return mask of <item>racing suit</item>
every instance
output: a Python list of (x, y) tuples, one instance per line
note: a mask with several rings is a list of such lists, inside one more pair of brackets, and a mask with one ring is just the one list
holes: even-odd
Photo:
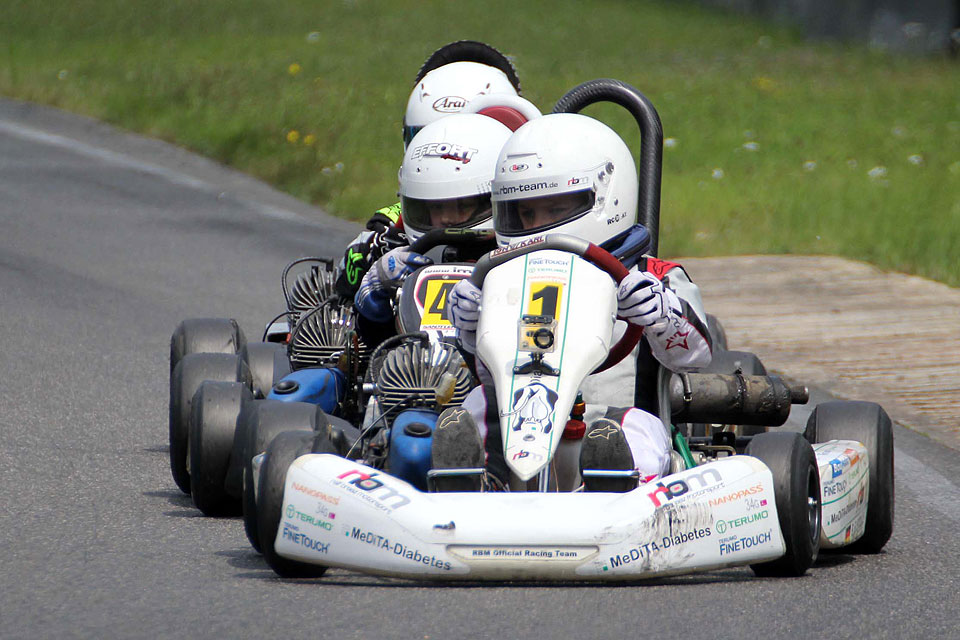
[(366, 224), (365, 230), (359, 233), (349, 244), (339, 264), (340, 272), (336, 285), (338, 295), (352, 300), (359, 289), (362, 278), (372, 264), (391, 248), (405, 244), (405, 240), (402, 236), (401, 206), (399, 202), (377, 210)]
[[(679, 264), (645, 256), (633, 270), (647, 272), (676, 294), (681, 306), (678, 313), (672, 313), (664, 327), (654, 330), (648, 328), (633, 352), (616, 365), (603, 372), (588, 376), (580, 386), (586, 409), (583, 419), (588, 425), (602, 417), (613, 419), (621, 425), (642, 481), (648, 481), (669, 473), (672, 446), (670, 432), (654, 413), (656, 406), (657, 371), (660, 365), (671, 371), (683, 371), (707, 366), (711, 359), (711, 344), (699, 290)], [(491, 377), (478, 360), (478, 373), (482, 384), (468, 395), (463, 404), (476, 423), (485, 446), (488, 470), (503, 481), (509, 476), (503, 453), (498, 411)], [(617, 320), (614, 330), (614, 344), (628, 327), (626, 322)]]

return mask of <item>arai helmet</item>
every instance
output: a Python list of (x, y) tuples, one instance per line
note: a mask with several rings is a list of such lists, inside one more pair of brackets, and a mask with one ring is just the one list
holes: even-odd
[(459, 61), (443, 65), (427, 73), (417, 83), (409, 97), (403, 123), (403, 136), (405, 145), (409, 145), (410, 141), (416, 133), (426, 125), (444, 116), (460, 112), (470, 100), (480, 95), (503, 94), (517, 96), (518, 92), (505, 73), (498, 68), (477, 62)]

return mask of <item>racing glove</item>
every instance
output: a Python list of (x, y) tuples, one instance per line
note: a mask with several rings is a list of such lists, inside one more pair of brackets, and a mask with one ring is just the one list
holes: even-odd
[(641, 326), (656, 329), (662, 328), (671, 318), (681, 318), (682, 308), (679, 298), (671, 289), (664, 287), (662, 282), (649, 272), (630, 272), (621, 282), (617, 291), (618, 307), (618, 316), (631, 323)]
[(476, 352), (476, 332), (479, 318), (479, 314), (482, 295), (481, 290), (467, 279), (462, 279), (451, 289), (447, 302), (447, 307), (452, 324), (457, 330), (457, 337), (465, 351), (472, 354)]
[(367, 230), (361, 233), (348, 247), (339, 265), (339, 274), (336, 284), (337, 293), (342, 297), (348, 299), (354, 298), (361, 284), (362, 278), (376, 261), (391, 249), (407, 244), (406, 237), (398, 226), (385, 226), (377, 216), (383, 217), (378, 213), (367, 225)]
[(388, 322), (393, 315), (389, 302), (390, 293), (400, 286), (404, 277), (421, 267), (432, 264), (432, 259), (410, 251), (408, 247), (394, 248), (379, 259), (364, 275), (355, 297), (355, 304), (361, 315), (375, 322)]

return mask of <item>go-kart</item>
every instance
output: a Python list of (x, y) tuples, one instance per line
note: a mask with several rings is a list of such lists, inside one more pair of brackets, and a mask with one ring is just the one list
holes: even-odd
[[(612, 341), (616, 306), (612, 279), (583, 257), (600, 250), (573, 238), (556, 235), (480, 262), (471, 277), (483, 283), (484, 305), (478, 330), (478, 356), (495, 377), (503, 452), (511, 473), (511, 492), (429, 494), (381, 469), (345, 458), (334, 442), (319, 436), (277, 438), (259, 460), (259, 540), (269, 564), (283, 576), (319, 575), (328, 565), (405, 577), (492, 579), (632, 579), (750, 564), (759, 575), (798, 575), (812, 565), (821, 547), (839, 547), (860, 541), (873, 551), (885, 544), (892, 519), (890, 424), (880, 406), (867, 403), (829, 403), (815, 408), (808, 429), (817, 449), (799, 434), (775, 432), (689, 443), (677, 431), (677, 472), (624, 494), (577, 493), (581, 481), (575, 463), (579, 440), (563, 437), (581, 379), (630, 349), (631, 336)], [(785, 420), (791, 401), (803, 394), (772, 377), (689, 373), (685, 379), (664, 389), (670, 405), (688, 419), (714, 423), (743, 420), (752, 406), (754, 419)], [(511, 410), (530, 387), (537, 387), (545, 411), (522, 413)], [(541, 285), (558, 287), (551, 321), (529, 310), (543, 300)], [(744, 392), (724, 410), (715, 403), (715, 387), (740, 382)], [(574, 312), (579, 307), (594, 310), (590, 314)], [(574, 250), (577, 257), (556, 249)]]
[[(196, 505), (207, 515), (232, 515), (240, 512), (239, 470), (241, 466), (240, 438), (234, 439), (237, 426), (255, 418), (253, 410), (268, 398), (282, 397), (287, 404), (309, 401), (310, 407), (301, 407), (300, 414), (315, 412), (319, 406), (326, 415), (350, 415), (354, 411), (345, 392), (351, 378), (359, 376), (368, 351), (355, 332), (356, 317), (351, 306), (337, 299), (334, 288), (336, 274), (330, 259), (302, 258), (292, 262), (283, 270), (282, 281), (286, 310), (268, 323), (260, 342), (248, 342), (235, 319), (194, 318), (181, 321), (171, 337), (169, 425), (171, 471), (178, 488), (192, 496)], [(287, 408), (280, 411), (288, 413), (295, 410)]]
[[(509, 492), (430, 493), (375, 464), (355, 459), (355, 446), (322, 432), (282, 434), (254, 459), (259, 539), (268, 564), (281, 576), (319, 576), (330, 566), (387, 575), (435, 579), (637, 579), (749, 564), (757, 575), (801, 575), (814, 563), (821, 547), (878, 552), (891, 536), (893, 513), (893, 447), (890, 421), (881, 407), (873, 403), (831, 402), (815, 407), (804, 434), (770, 431), (747, 437), (726, 429), (689, 437), (674, 427), (675, 457), (670, 474), (625, 493), (584, 493), (576, 460), (580, 442), (567, 425), (583, 378), (627, 355), (640, 337), (634, 328), (615, 338), (615, 284), (627, 270), (601, 248), (575, 238), (553, 235), (495, 251), (480, 260), (469, 277), (484, 290), (476, 354), (493, 376), (499, 411), (502, 452), (510, 472)], [(785, 423), (792, 403), (806, 402), (806, 392), (774, 376), (704, 372), (675, 375), (661, 369), (657, 376), (658, 412), (665, 424), (752, 425), (776, 427)], [(568, 103), (580, 107), (599, 95), (614, 94), (619, 101), (641, 105), (641, 217), (656, 231), (652, 174), (659, 188), (659, 157), (644, 153), (644, 145), (659, 147), (662, 135), (652, 105), (635, 89), (601, 80), (574, 90)], [(485, 473), (482, 469), (445, 470), (438, 475)], [(594, 469), (601, 477), (636, 473)], [(432, 391), (434, 399), (445, 396), (439, 383)], [(539, 403), (533, 412), (517, 405)]]
[[(417, 418), (425, 402), (390, 397), (391, 375), (397, 374), (397, 358), (386, 358), (404, 339), (391, 339), (371, 351), (358, 337), (357, 318), (351, 303), (335, 295), (336, 272), (330, 259), (302, 258), (287, 265), (281, 278), (286, 309), (268, 324), (261, 343), (247, 342), (236, 320), (212, 318), (187, 319), (178, 326), (171, 339), (170, 454), (173, 477), (183, 492), (191, 494), (197, 507), (207, 515), (234, 515), (244, 511), (247, 532), (254, 547), (259, 548), (255, 525), (255, 498), (250, 477), (250, 458), (261, 452), (278, 433), (293, 430), (312, 432), (333, 423), (344, 437), (357, 437), (356, 424), (390, 426), (396, 417), (403, 423)], [(444, 263), (422, 268), (397, 293), (398, 330), (403, 333), (428, 332), (435, 344), (454, 331), (442, 307), (451, 285), (471, 272), (468, 265)], [(426, 233), (411, 248), (421, 254), (443, 245), (445, 259), (461, 258), (496, 245), (491, 231), (448, 229)], [(432, 345), (433, 366), (400, 373), (407, 384), (419, 372), (449, 380), (439, 368), (437, 359), (447, 359), (454, 378), (447, 403), (462, 400), (472, 383), (453, 346)], [(389, 449), (397, 469), (405, 446), (402, 441)], [(418, 449), (430, 444), (421, 435), (410, 441)], [(371, 358), (377, 366), (367, 372)]]

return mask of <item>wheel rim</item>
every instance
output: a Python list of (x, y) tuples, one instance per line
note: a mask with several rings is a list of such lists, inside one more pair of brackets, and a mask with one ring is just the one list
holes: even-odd
[(810, 539), (815, 541), (819, 538), (821, 519), (821, 510), (819, 490), (819, 481), (818, 474), (813, 472), (813, 468), (808, 468), (808, 484), (807, 511)]

